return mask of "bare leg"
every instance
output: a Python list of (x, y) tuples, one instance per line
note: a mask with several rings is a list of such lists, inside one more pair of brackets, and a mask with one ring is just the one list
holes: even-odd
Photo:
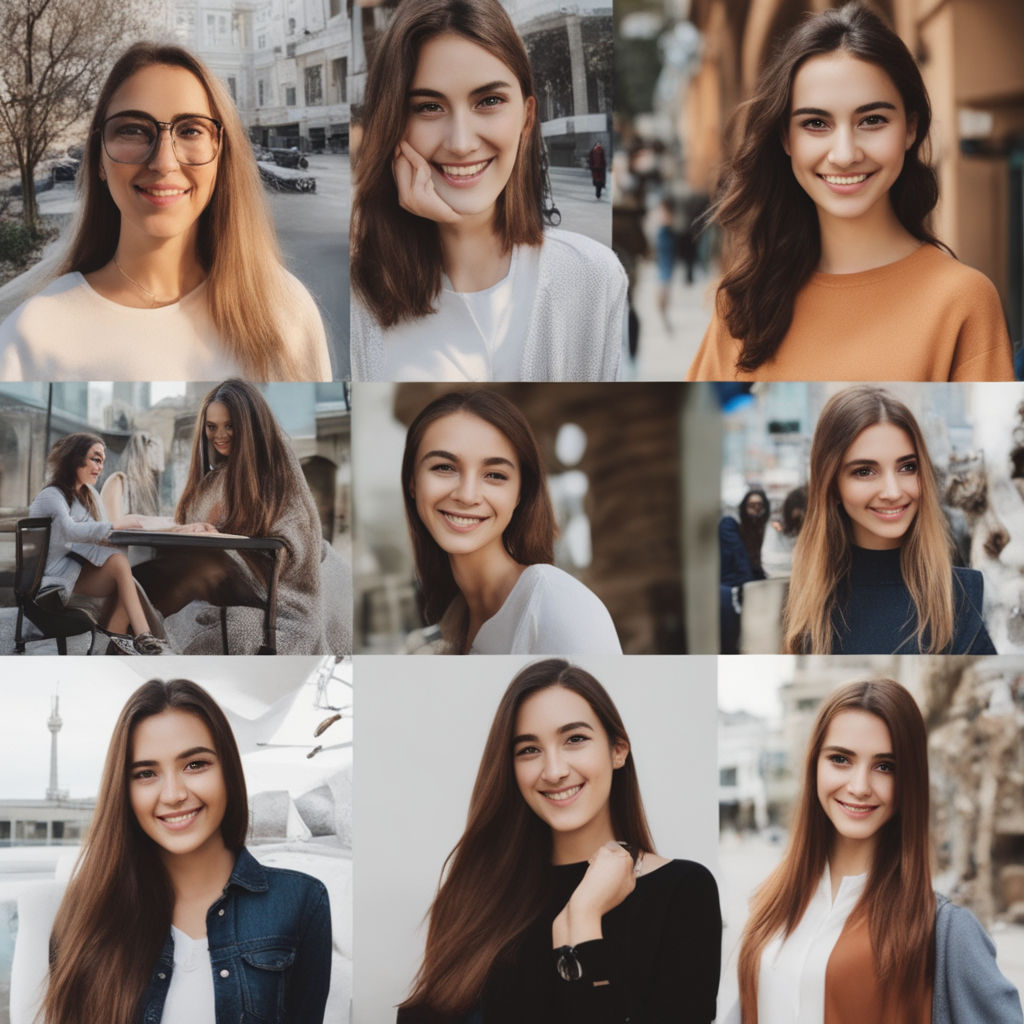
[(112, 632), (124, 633), (129, 624), (136, 635), (149, 631), (150, 627), (139, 599), (130, 565), (124, 554), (116, 552), (101, 566), (88, 565), (83, 567), (73, 591), (86, 596), (111, 597), (113, 606), (109, 614), (105, 628)]

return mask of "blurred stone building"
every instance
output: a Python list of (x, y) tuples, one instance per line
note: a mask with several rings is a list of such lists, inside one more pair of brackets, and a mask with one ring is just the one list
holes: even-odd
[[(1024, 336), (1024, 62), (1024, 6), (1017, 0), (877, 0), (872, 5), (893, 25), (919, 64), (932, 103), (932, 158), (939, 177), (940, 199), (931, 224), (934, 231), (966, 263), (981, 270), (994, 281), (1001, 295), (1014, 341)], [(809, 12), (840, 5), (822, 0), (692, 0), (689, 16), (701, 34), (701, 57), (696, 73), (678, 99), (677, 116), (685, 150), (685, 175), (694, 190), (710, 190), (723, 157), (723, 126), (738, 103), (750, 96), (760, 68), (778, 39), (784, 36)]]

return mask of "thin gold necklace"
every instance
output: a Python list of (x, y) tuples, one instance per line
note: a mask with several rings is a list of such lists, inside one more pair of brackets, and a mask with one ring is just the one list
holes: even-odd
[(180, 296), (165, 303), (162, 303), (158, 296), (128, 274), (120, 264), (115, 250), (113, 261), (116, 268), (124, 278), (150, 298), (153, 307), (170, 304), (179, 300)]

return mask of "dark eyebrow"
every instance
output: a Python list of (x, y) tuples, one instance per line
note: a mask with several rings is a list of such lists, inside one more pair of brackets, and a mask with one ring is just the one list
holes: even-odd
[[(442, 458), (452, 462), (461, 462), (460, 458), (455, 454), (442, 450), (433, 450), (424, 454), (419, 461), (422, 462), (432, 458)], [(487, 466), (500, 465), (506, 465), (512, 469), (516, 469), (515, 463), (508, 459), (503, 457), (494, 456), (483, 460), (483, 465)]]
[[(585, 728), (593, 733), (594, 727), (589, 723), (580, 721), (566, 724), (557, 729), (557, 734), (564, 734), (580, 728)], [(513, 737), (513, 745), (526, 741), (531, 741), (536, 742), (539, 738), (533, 734), (524, 734)]]
[[(851, 460), (844, 464), (844, 468), (848, 468), (858, 466), (878, 466), (877, 460), (867, 459)], [(914, 461), (918, 458), (915, 452), (899, 457), (895, 460), (897, 464), (903, 464), (910, 461)]]
[[(896, 110), (895, 104), (885, 101), (876, 101), (856, 107), (853, 114), (863, 114), (878, 109)], [(802, 107), (792, 112), (791, 117), (809, 115), (827, 117), (832, 116), (830, 112), (820, 108)]]
[[(470, 95), (474, 96), (500, 89), (512, 89), (512, 84), (498, 80), (479, 86), (470, 91)], [(424, 88), (415, 88), (410, 90), (409, 97), (427, 97), (441, 99), (447, 98), (443, 92), (436, 90)]]
[[(830, 745), (823, 748), (823, 752), (829, 751), (841, 754), (844, 756), (852, 758), (856, 757), (855, 752), (837, 745)], [(888, 752), (874, 754), (871, 759), (874, 760), (895, 760), (895, 755)]]
[[(197, 754), (204, 753), (217, 757), (216, 752), (209, 748), (202, 746), (198, 746), (189, 749), (179, 754), (175, 759), (177, 761), (186, 760), (193, 757)], [(141, 760), (133, 762), (128, 766), (130, 770), (134, 768), (155, 766), (159, 763), (154, 760)]]
[[(160, 120), (150, 113), (142, 110), (129, 109), (115, 112), (107, 115), (107, 119), (123, 116), (125, 117), (129, 116), (144, 117), (159, 122)], [(197, 117), (201, 117), (210, 120), (215, 120), (212, 114), (203, 114), (187, 112), (173, 115), (170, 121), (172, 123), (177, 120)]]

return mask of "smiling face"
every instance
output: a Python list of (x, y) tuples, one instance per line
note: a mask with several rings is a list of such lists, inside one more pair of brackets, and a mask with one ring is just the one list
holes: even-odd
[(534, 693), (521, 704), (515, 722), (512, 754), (515, 776), (520, 793), (532, 811), (554, 831), (556, 859), (560, 849), (577, 851), (570, 856), (586, 858), (603, 843), (614, 840), (609, 801), (614, 770), (623, 766), (629, 746), (621, 739), (613, 744), (590, 704), (574, 691), (555, 685)]
[[(157, 147), (148, 161), (138, 164), (113, 162), (102, 146), (100, 175), (107, 183), (112, 198), (121, 213), (121, 237), (136, 235), (149, 239), (167, 239), (187, 234), (194, 240), (197, 220), (212, 198), (220, 156), (200, 167), (178, 163), (167, 131), (161, 130)], [(151, 65), (138, 71), (126, 79), (112, 95), (104, 117), (131, 111), (147, 114), (158, 121), (169, 123), (184, 113), (216, 118), (201, 80), (184, 68), (162, 65)]]
[(76, 480), (77, 486), (95, 486), (103, 470), (105, 459), (105, 446), (100, 443), (94, 443), (86, 454), (84, 462), (76, 471)]
[(838, 712), (829, 724), (817, 762), (817, 796), (839, 839), (873, 847), (880, 829), (896, 812), (894, 774), (897, 768), (888, 727), (881, 718), (865, 710), (852, 709)]
[(419, 517), (434, 540), (450, 556), (466, 555), (489, 549), (504, 551), (502, 536), (511, 520), (519, 501), (521, 476), (518, 457), (507, 437), (498, 429), (478, 416), (465, 412), (457, 412), (435, 420), (425, 430), (417, 452), (411, 490)]
[(913, 442), (905, 431), (891, 423), (878, 423), (862, 431), (846, 451), (841, 462), (837, 482), (840, 501), (851, 521), (854, 543), (861, 547), (878, 550), (895, 548), (900, 546), (917, 513), (920, 495), (919, 462)]
[(230, 456), (233, 440), (234, 429), (229, 409), (221, 402), (213, 401), (207, 406), (204, 427), (208, 444), (222, 459), (226, 459)]
[(220, 762), (210, 730), (200, 716), (170, 707), (137, 723), (132, 737), (128, 777), (130, 804), (140, 827), (161, 849), (164, 855), (178, 856), (225, 848), (220, 828), (227, 806), (227, 792)]
[(534, 99), (525, 100), (518, 80), (508, 66), (484, 48), (462, 36), (448, 32), (430, 39), (422, 46), (408, 97), (408, 117), (404, 139), (431, 165), (434, 188), (447, 205), (463, 216), (490, 216), (513, 171), (523, 134), (532, 123)]
[(882, 68), (840, 50), (808, 59), (798, 70), (793, 81), (790, 117), (783, 144), (791, 160), (794, 176), (817, 206), (819, 218), (832, 217), (848, 220), (875, 216), (894, 218), (888, 193), (902, 170), (906, 151), (914, 144), (916, 125), (908, 122), (902, 98), (893, 82)]

